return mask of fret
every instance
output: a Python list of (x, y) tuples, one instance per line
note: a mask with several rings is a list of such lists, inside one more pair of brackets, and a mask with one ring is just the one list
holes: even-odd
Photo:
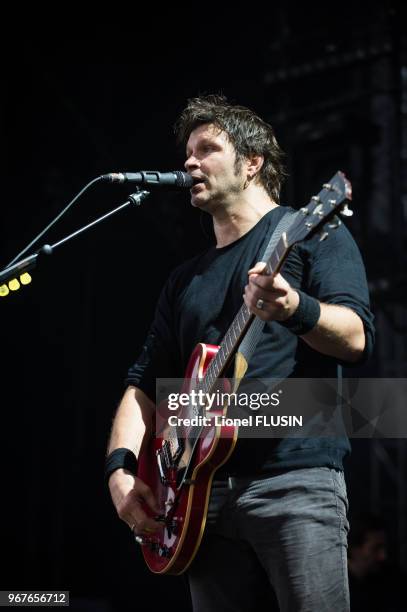
[(220, 370), (224, 367), (224, 366), (228, 358), (228, 355), (223, 353), (221, 358), (219, 359), (220, 365), (219, 371)]
[(250, 315), (249, 311), (246, 306), (245, 304), (244, 304), (241, 309), (242, 315), (243, 321), (244, 319), (245, 325), (246, 325), (249, 319)]
[(228, 331), (225, 337), (226, 346), (228, 350), (228, 354), (233, 345), (232, 341), (229, 348), (228, 342), (230, 340), (231, 342), (231, 339), (229, 337), (229, 333)]
[(270, 263), (271, 273), (274, 274), (276, 270), (277, 270), (280, 263), (280, 257), (278, 256), (276, 251), (274, 251), (271, 256), (269, 261)]
[(245, 325), (244, 314), (242, 309), (240, 309), (237, 315), (237, 318), (239, 322), (239, 330), (241, 331), (244, 329)]
[(287, 250), (287, 248), (283, 240), (281, 238), (272, 254), (273, 267), (274, 269), (278, 269), (279, 265), (280, 265), (282, 260), (283, 260)]
[(277, 245), (278, 247), (275, 251), (275, 260), (280, 262), (284, 259), (284, 255), (286, 250), (284, 243), (280, 243), (282, 244)]
[(225, 358), (223, 358), (220, 362), (219, 373), (222, 370), (226, 363), (227, 359)]
[(241, 309), (240, 318), (242, 322), (242, 330), (246, 327), (248, 320), (249, 317), (248, 317), (243, 308)]
[(229, 357), (230, 353), (230, 352), (227, 347), (224, 343), (222, 343), (221, 348), (221, 352), (219, 355), (220, 370), (223, 368)]
[(238, 323), (237, 322), (235, 327), (236, 331), (236, 341), (238, 342), (240, 338), (242, 330), (240, 327)]

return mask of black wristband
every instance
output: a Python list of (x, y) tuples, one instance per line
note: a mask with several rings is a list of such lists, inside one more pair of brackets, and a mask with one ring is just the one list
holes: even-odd
[(136, 476), (138, 463), (135, 455), (130, 449), (126, 448), (118, 448), (113, 451), (106, 457), (105, 464), (105, 469), (104, 473), (106, 484), (108, 481), (110, 476), (114, 471), (118, 469), (123, 468), (129, 471)]
[(321, 310), (320, 303), (317, 299), (308, 295), (300, 290), (296, 290), (299, 295), (299, 304), (293, 315), (284, 321), (279, 321), (279, 323), (294, 334), (300, 336), (305, 334), (313, 329), (319, 320)]

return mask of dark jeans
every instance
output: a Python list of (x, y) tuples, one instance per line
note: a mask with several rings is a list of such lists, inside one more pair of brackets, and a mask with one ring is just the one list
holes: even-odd
[[(215, 482), (212, 491), (206, 532), (199, 551), (190, 568), (189, 579), (194, 612), (248, 612), (260, 609), (284, 612), (345, 612), (349, 610), (349, 595), (347, 571), (347, 534), (349, 526), (346, 515), (348, 503), (343, 472), (328, 468), (309, 468), (293, 470), (258, 479), (232, 478), (224, 482)], [(275, 595), (279, 603), (276, 608)]]

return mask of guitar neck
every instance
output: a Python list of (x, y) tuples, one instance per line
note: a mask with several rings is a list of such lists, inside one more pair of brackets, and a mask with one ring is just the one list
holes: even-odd
[[(252, 322), (254, 321), (255, 315), (249, 311), (249, 310), (244, 302), (232, 322), (221, 342), (217, 354), (212, 360), (207, 370), (201, 385), (204, 392), (210, 392), (214, 386), (218, 378), (222, 376), (237, 352), (238, 348), (245, 336), (249, 333)], [(284, 231), (266, 263), (264, 274), (275, 276), (279, 271), (291, 248), (287, 243), (286, 234)]]

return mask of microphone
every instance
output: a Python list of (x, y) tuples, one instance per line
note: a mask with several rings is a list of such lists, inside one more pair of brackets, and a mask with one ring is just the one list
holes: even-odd
[(159, 186), (172, 186), (182, 188), (191, 188), (194, 183), (194, 179), (187, 173), (180, 171), (175, 171), (162, 173), (157, 171), (139, 171), (141, 172), (133, 173), (121, 172), (102, 175), (102, 180), (117, 183), (122, 183), (129, 182), (139, 184), (143, 186), (150, 186), (154, 185)]

